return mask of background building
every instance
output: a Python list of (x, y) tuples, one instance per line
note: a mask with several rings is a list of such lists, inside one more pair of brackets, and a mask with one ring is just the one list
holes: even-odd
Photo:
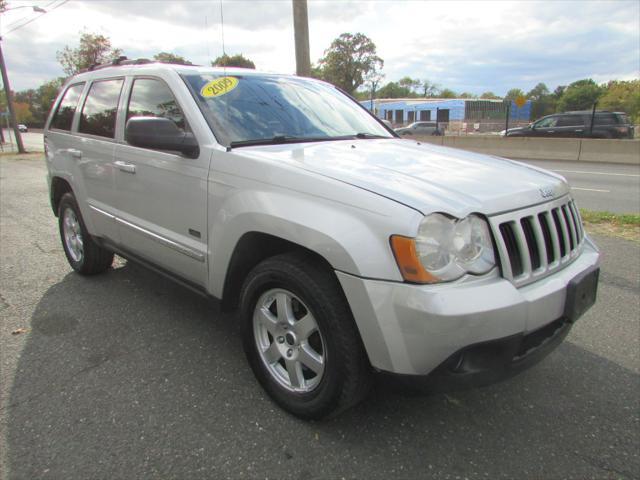
[[(527, 123), (531, 120), (531, 101), (529, 100), (520, 108), (513, 102), (506, 102), (502, 100), (468, 99), (438, 99), (434, 98), (420, 99), (374, 99), (373, 104), (373, 111), (379, 118), (388, 120), (395, 127), (403, 126), (417, 121), (438, 121), (445, 130), (470, 132), (471, 131), (482, 132), (499, 131), (503, 129), (505, 125), (507, 105), (510, 105), (509, 124), (514, 126)], [(369, 100), (360, 103), (368, 109), (371, 109), (373, 103)]]

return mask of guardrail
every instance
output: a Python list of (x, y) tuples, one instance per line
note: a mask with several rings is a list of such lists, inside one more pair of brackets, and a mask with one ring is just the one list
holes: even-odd
[(525, 137), (468, 136), (422, 136), (413, 138), (422, 142), (516, 159), (553, 160), (616, 163), (640, 165), (640, 140), (579, 139), (567, 138), (548, 139)]

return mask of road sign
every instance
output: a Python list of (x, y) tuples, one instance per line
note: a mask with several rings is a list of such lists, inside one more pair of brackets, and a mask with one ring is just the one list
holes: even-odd
[(521, 96), (516, 97), (514, 101), (516, 105), (518, 108), (522, 108), (525, 104), (527, 100), (525, 96), (519, 95)]

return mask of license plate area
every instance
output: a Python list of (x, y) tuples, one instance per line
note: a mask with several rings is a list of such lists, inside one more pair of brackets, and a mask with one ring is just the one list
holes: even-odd
[(596, 299), (599, 274), (599, 267), (592, 267), (575, 277), (568, 283), (564, 313), (565, 318), (570, 322), (575, 322), (579, 318), (595, 303)]

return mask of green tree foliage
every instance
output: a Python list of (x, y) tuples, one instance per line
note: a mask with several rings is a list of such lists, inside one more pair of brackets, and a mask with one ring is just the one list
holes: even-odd
[(241, 68), (254, 69), (256, 68), (254, 62), (249, 59), (244, 57), (242, 53), (230, 56), (225, 54), (216, 58), (211, 64), (212, 66), (217, 67), (237, 67)]
[(450, 99), (459, 97), (458, 96), (458, 94), (454, 91), (450, 89), (446, 88), (439, 92), (438, 97), (441, 98)]
[(536, 119), (549, 114), (554, 113), (557, 105), (557, 98), (552, 94), (544, 83), (539, 83), (525, 95), (532, 101), (531, 108), (531, 118)]
[(67, 45), (63, 49), (56, 52), (56, 57), (58, 61), (67, 75), (72, 75), (95, 64), (100, 64), (109, 62), (121, 56), (122, 50), (113, 48), (110, 39), (102, 35), (83, 32), (80, 36), (79, 46), (76, 48), (72, 48)]
[(376, 94), (376, 98), (410, 98), (416, 95), (407, 87), (402, 86), (397, 82), (389, 82), (379, 89)]
[(524, 96), (525, 96), (524, 92), (521, 89), (515, 88), (509, 90), (506, 94), (504, 98), (505, 100), (514, 101), (517, 97)]
[(501, 99), (501, 97), (497, 96), (494, 92), (490, 91), (488, 91), (481, 94), (480, 99)]
[(414, 79), (408, 76), (405, 76), (398, 81), (398, 84), (402, 87), (407, 88), (410, 92), (415, 93), (419, 91), (422, 86), (422, 82), (418, 79)]
[(458, 98), (469, 99), (473, 99), (478, 98), (477, 95), (467, 92), (462, 92), (458, 97)]
[(422, 95), (425, 98), (437, 96), (438, 90), (439, 90), (437, 84), (433, 83), (426, 79), (423, 79), (420, 87)]
[(324, 52), (324, 56), (319, 61), (323, 79), (341, 88), (350, 94), (354, 94), (357, 89), (364, 84), (367, 77), (371, 71), (380, 71), (385, 63), (376, 53), (376, 46), (368, 37), (361, 33), (343, 33), (331, 43), (330, 47)]
[(622, 111), (628, 113), (636, 124), (640, 123), (640, 79), (629, 81), (611, 81), (607, 84), (605, 93), (600, 97), (598, 105), (599, 109), (614, 111)]
[(583, 79), (570, 84), (562, 94), (558, 102), (557, 110), (563, 112), (563, 111), (586, 110), (590, 109), (603, 93), (603, 88), (599, 86), (591, 79)]
[(188, 65), (193, 65), (193, 63), (187, 60), (183, 57), (172, 53), (166, 52), (161, 52), (153, 56), (154, 60), (161, 63), (171, 64)]

